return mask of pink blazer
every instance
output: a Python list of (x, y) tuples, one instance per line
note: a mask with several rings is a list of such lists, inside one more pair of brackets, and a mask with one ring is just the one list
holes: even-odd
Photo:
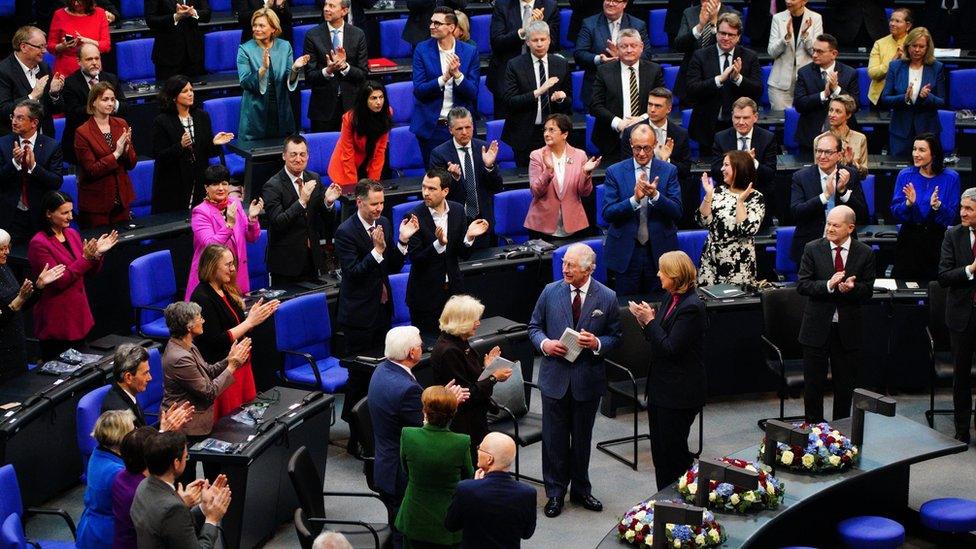
[(530, 155), (529, 176), (532, 199), (524, 224), (526, 228), (550, 235), (556, 231), (559, 213), (562, 213), (564, 230), (571, 234), (588, 227), (589, 223), (580, 198), (589, 195), (593, 189), (591, 176), (584, 173), (582, 167), (588, 159), (584, 151), (567, 145), (566, 152), (569, 162), (566, 166), (562, 193), (558, 193), (555, 172), (546, 169), (543, 159), (543, 153), (547, 151), (547, 146), (534, 151)]
[(33, 311), (35, 337), (41, 340), (80, 340), (86, 337), (94, 324), (85, 289), (85, 275), (100, 270), (101, 261), (91, 261), (83, 258), (83, 243), (80, 235), (76, 230), (69, 228), (63, 232), (71, 252), (53, 235), (45, 231), (38, 232), (31, 240), (28, 250), (28, 259), (35, 277), (41, 272), (46, 264), (50, 267), (60, 264), (67, 266), (63, 276), (45, 288)]
[(237, 209), (236, 223), (233, 229), (228, 228), (223, 215), (215, 205), (205, 200), (193, 208), (191, 219), (191, 225), (193, 236), (194, 251), (191, 264), (185, 298), (188, 302), (194, 290), (199, 283), (198, 268), (200, 257), (205, 247), (210, 244), (220, 244), (228, 247), (238, 260), (237, 273), (238, 287), (243, 294), (249, 291), (248, 264), (246, 246), (247, 242), (255, 242), (259, 238), (261, 229), (257, 219), (252, 223), (248, 220), (247, 213), (240, 200), (231, 196), (228, 207)]

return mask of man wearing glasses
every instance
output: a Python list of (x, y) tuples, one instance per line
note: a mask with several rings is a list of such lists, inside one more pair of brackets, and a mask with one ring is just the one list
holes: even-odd
[[(577, 66), (585, 70), (581, 91), (581, 98), (583, 106), (589, 104), (593, 82), (596, 77), (596, 71), (603, 64), (617, 60), (619, 56), (617, 45), (620, 30), (633, 29), (638, 32), (643, 46), (641, 55), (645, 61), (651, 61), (651, 49), (646, 24), (640, 19), (625, 13), (627, 0), (603, 0), (601, 13), (591, 16), (583, 20), (578, 36), (569, 33), (570, 40), (575, 37), (576, 48), (574, 54)], [(553, 40), (558, 44), (559, 37), (557, 33), (553, 33)]]
[(841, 144), (835, 135), (827, 133), (820, 136), (815, 145), (815, 165), (801, 169), (795, 172), (792, 179), (790, 209), (796, 226), (789, 257), (798, 264), (806, 244), (823, 236), (827, 213), (836, 206), (845, 205), (853, 210), (858, 224), (866, 224), (868, 217), (866, 202), (860, 183), (856, 168), (839, 165), (841, 157)]
[[(837, 39), (830, 34), (821, 34), (815, 38), (812, 55), (813, 62), (806, 65), (798, 71), (794, 94), (793, 106), (800, 114), (796, 132), (796, 137), (801, 150), (809, 151), (815, 137), (823, 131), (830, 101), (844, 93), (854, 98), (860, 98), (858, 77), (855, 69), (836, 60), (839, 52)], [(853, 127), (857, 127), (853, 114), (848, 123)]]
[[(26, 99), (38, 101), (44, 107), (40, 125), (42, 133), (51, 137), (55, 136), (52, 114), (62, 110), (61, 90), (64, 84), (64, 76), (59, 74), (52, 75), (50, 67), (42, 60), (46, 49), (46, 37), (44, 32), (34, 26), (23, 26), (16, 31), (12, 40), (14, 52), (0, 63), (0, 117), (7, 120), (11, 117), (17, 104)], [(0, 133), (5, 134), (10, 132), (5, 126), (0, 125)]]

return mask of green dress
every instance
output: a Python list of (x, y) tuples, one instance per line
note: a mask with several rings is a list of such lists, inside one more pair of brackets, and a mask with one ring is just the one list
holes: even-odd
[(422, 427), (406, 427), (401, 430), (400, 452), (401, 460), (408, 477), (408, 481), (403, 501), (396, 519), (395, 525), (407, 538), (448, 545), (461, 543), (462, 532), (448, 532), (444, 526), (444, 521), (458, 481), (472, 477), (474, 472), (471, 461), (470, 436), (451, 432), (446, 428), (426, 424)]
[(239, 127), (236, 137), (240, 140), (248, 141), (265, 138), (284, 137), (296, 132), (295, 120), (291, 105), (290, 95), (297, 87), (297, 81), (289, 86), (288, 76), (294, 60), (291, 43), (279, 38), (274, 40), (270, 50), (270, 68), (263, 79), (258, 78), (259, 70), (262, 65), (264, 49), (253, 39), (239, 46), (237, 57), (237, 67), (242, 92)]

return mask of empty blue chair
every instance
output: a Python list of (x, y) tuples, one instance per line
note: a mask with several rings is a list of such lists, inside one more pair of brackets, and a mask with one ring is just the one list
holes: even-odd
[(595, 186), (595, 207), (596, 211), (595, 214), (597, 226), (605, 230), (609, 225), (604, 218), (603, 215), (604, 204), (605, 200), (606, 188), (604, 184), (600, 184)]
[(501, 135), (504, 128), (505, 120), (493, 120), (486, 123), (486, 142), (490, 144), (493, 141), (497, 140), (499, 144), (499, 149), (496, 161), (500, 168), (515, 168), (514, 153), (510, 146), (501, 139)]
[(144, 0), (121, 0), (120, 10), (121, 18), (126, 19), (141, 18), (144, 14)]
[(838, 533), (845, 546), (851, 549), (894, 549), (900, 547), (905, 542), (905, 530), (903, 526), (894, 520), (879, 516), (860, 516), (842, 520), (837, 527)]
[(576, 37), (569, 37), (569, 28), (573, 10), (570, 8), (562, 8), (559, 13), (559, 44), (562, 49), (573, 49), (575, 46)]
[(232, 8), (231, 0), (210, 0), (209, 4), (210, 4), (211, 9), (214, 13), (221, 12), (230, 12)]
[(340, 365), (338, 360), (331, 355), (331, 344), (332, 330), (326, 298), (322, 292), (302, 296), (283, 302), (274, 316), (276, 329), (277, 348), (282, 355), (281, 369), (279, 373), (283, 381), (291, 384), (323, 391), (327, 393), (336, 393), (344, 388), (348, 379), (348, 371)]
[(308, 117), (308, 111), (311, 93), (311, 89), (304, 89), (300, 91), (300, 123), (302, 132), (307, 133), (311, 131), (311, 123)]
[(15, 513), (10, 515), (0, 525), (0, 547), (7, 549), (31, 549), (35, 547), (42, 547), (45, 549), (74, 549), (76, 546), (74, 542), (64, 541), (54, 541), (48, 540), (41, 542), (34, 540), (28, 540), (23, 529), (23, 523), (20, 515)]
[(595, 122), (595, 117), (589, 114), (585, 114), (585, 149), (588, 155), (599, 155), (599, 149), (592, 143), (592, 135)]
[(976, 530), (976, 500), (957, 498), (941, 498), (928, 501), (923, 504), (919, 510), (920, 521), (924, 527), (940, 532), (955, 533), (966, 533)]
[(872, 81), (866, 67), (861, 67), (856, 69), (857, 71), (859, 90), (859, 97), (856, 98), (858, 110), (868, 110), (871, 103), (868, 95), (870, 86)]
[(170, 337), (161, 311), (171, 303), (177, 300), (175, 275), (170, 250), (161, 250), (137, 258), (129, 264), (129, 286), (130, 300), (135, 318), (134, 331), (144, 337), (166, 340)]
[(267, 288), (269, 285), (269, 273), (266, 263), (266, 252), (268, 240), (268, 233), (267, 229), (262, 229), (259, 238), (253, 243), (249, 242), (246, 246), (248, 262), (248, 268), (249, 282), (251, 291)]
[(309, 156), (308, 169), (319, 174), (323, 180), (322, 183), (331, 182), (328, 176), (328, 167), (336, 145), (339, 139), (340, 132), (321, 132), (319, 133), (310, 133), (305, 135), (308, 146)]
[(204, 36), (204, 67), (208, 73), (237, 72), (236, 58), (241, 38), (242, 31), (239, 29), (208, 32)]
[(571, 72), (572, 100), (572, 108), (575, 113), (583, 113), (586, 111), (586, 107), (583, 103), (581, 90), (585, 71), (579, 70)]
[(146, 390), (136, 395), (136, 399), (138, 404), (147, 418), (147, 422), (151, 422), (148, 416), (158, 416), (163, 396), (163, 372), (159, 347), (153, 347), (148, 349), (148, 356), (149, 370), (152, 378), (147, 385)]
[(486, 81), (486, 75), (480, 75), (477, 102), (478, 111), (483, 118), (490, 121), (493, 117), (494, 110), (493, 93), (487, 88)]
[(795, 226), (782, 226), (776, 228), (775, 255), (775, 270), (783, 281), (797, 281), (798, 266), (790, 257), (790, 251), (795, 230)]
[(129, 173), (134, 189), (136, 195), (134, 200), (130, 205), (130, 209), (134, 218), (145, 217), (151, 213), (154, 161), (153, 159), (139, 161), (136, 165)]
[(425, 174), (425, 168), (416, 136), (411, 132), (408, 126), (400, 126), (392, 129), (389, 137), (390, 163), (391, 169), (397, 172), (399, 176), (416, 176)]
[(949, 81), (949, 106), (953, 109), (957, 110), (966, 109), (976, 109), (976, 69), (956, 69), (948, 73)]
[(407, 19), (402, 18), (400, 19), (390, 19), (379, 21), (380, 43), (380, 53), (381, 57), (392, 59), (412, 56), (412, 46), (407, 42), (402, 39), (402, 33)]
[(411, 320), (409, 308), (406, 303), (406, 290), (409, 273), (399, 273), (388, 276), (391, 289), (393, 305), (393, 312), (391, 320), (391, 327), (397, 327), (410, 325)]
[(649, 41), (651, 47), (667, 47), (669, 44), (669, 38), (665, 31), (665, 22), (667, 11), (666, 7), (658, 9), (653, 9), (649, 11), (648, 26)]
[[(26, 516), (18, 480), (13, 465), (7, 464), (0, 467), (0, 520), (5, 537), (16, 528), (23, 538), (21, 518)], [(41, 508), (32, 508), (28, 511), (33, 515), (38, 514), (59, 516), (65, 521), (71, 532), (73, 539), (76, 533), (75, 523), (63, 509)], [(74, 543), (66, 542), (39, 540), (32, 540), (42, 547), (74, 547)], [(31, 547), (28, 545), (15, 545), (11, 547)], [(15, 522), (10, 522), (13, 516)], [(5, 548), (12, 545), (4, 545)]]
[(697, 268), (700, 266), (701, 258), (704, 245), (708, 232), (707, 230), (682, 230), (677, 232), (678, 249), (686, 253), (691, 259)]
[(956, 144), (955, 122), (956, 120), (955, 111), (949, 110), (938, 110), (938, 116), (941, 127), (940, 140), (946, 155), (950, 155), (954, 152)]
[(81, 455), (82, 465), (81, 481), (85, 482), (89, 458), (97, 445), (92, 433), (94, 426), (101, 413), (101, 408), (104, 399), (112, 385), (105, 385), (87, 393), (79, 400), (76, 409), (76, 436)]
[(388, 102), (393, 112), (393, 121), (395, 125), (400, 125), (409, 124), (411, 119), (415, 101), (413, 94), (413, 83), (411, 79), (406, 81), (390, 83), (386, 86)]
[(64, 117), (53, 118), (55, 133), (54, 137), (57, 142), (61, 143), (65, 127), (66, 121)]
[(530, 189), (519, 189), (497, 193), (494, 199), (495, 233), (507, 243), (525, 243), (528, 239), (528, 230), (523, 226), (532, 198)]
[(297, 57), (304, 54), (304, 40), (306, 33), (317, 25), (313, 24), (306, 24), (293, 27), (293, 34), (292, 43), (294, 55)]
[(75, 174), (65, 174), (60, 190), (72, 198), (74, 220), (71, 221), (71, 226), (76, 229), (78, 228), (77, 222), (79, 209), (78, 197), (77, 180)]
[(784, 145), (790, 154), (796, 154), (799, 150), (799, 146), (795, 136), (798, 125), (799, 114), (794, 107), (788, 107), (785, 109), (784, 132)]
[(15, 7), (15, 0), (2, 0), (0, 3), (0, 16), (7, 17), (13, 16), (16, 10)]
[[(681, 109), (682, 121), (682, 127), (688, 128), (690, 124), (690, 120), (692, 112), (692, 109)], [(696, 140), (689, 137), (689, 147), (692, 157), (697, 158), (699, 157), (699, 145)], [(710, 151), (706, 151), (705, 154), (710, 154)]]
[[(665, 85), (669, 90), (673, 90), (675, 86), (677, 75), (680, 69), (680, 66), (670, 66), (663, 69)], [(680, 101), (678, 97), (675, 94), (672, 98), (672, 108), (674, 109), (678, 108)], [(683, 123), (683, 126), (687, 127), (687, 124)]]
[(316, 5), (316, 0), (292, 0), (291, 4), (295, 6), (312, 6)]
[[(869, 216), (868, 223), (875, 219), (876, 206), (875, 208), (875, 174), (870, 174), (863, 179), (861, 182), (862, 191), (864, 195)], [(859, 220), (858, 221), (859, 224), (867, 224)]]
[(772, 65), (765, 65), (761, 67), (762, 94), (759, 103), (760, 107), (767, 110), (771, 107), (768, 92), (768, 80), (771, 73)]
[(155, 79), (155, 68), (151, 56), (154, 42), (154, 38), (143, 38), (141, 39), (128, 40), (115, 43), (115, 50), (117, 58), (118, 76), (121, 81), (133, 81), (145, 79)]
[[(593, 249), (596, 255), (596, 268), (592, 274), (593, 278), (604, 284), (607, 284), (607, 271), (604, 259), (604, 242), (602, 238), (595, 238), (582, 241), (581, 243), (588, 245)], [(553, 280), (560, 280), (563, 278), (562, 271), (562, 261), (571, 244), (567, 244), (558, 248), (553, 252), (552, 261), (552, 268)]]
[(478, 53), (486, 55), (491, 53), (490, 30), (492, 14), (484, 14), (469, 17), (471, 38), (477, 45)]

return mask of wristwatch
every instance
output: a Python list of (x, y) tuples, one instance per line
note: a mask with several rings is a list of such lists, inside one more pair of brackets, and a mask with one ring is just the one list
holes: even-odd
[(498, 382), (497, 378), (493, 375), (488, 376), (488, 380), (494, 384)]

